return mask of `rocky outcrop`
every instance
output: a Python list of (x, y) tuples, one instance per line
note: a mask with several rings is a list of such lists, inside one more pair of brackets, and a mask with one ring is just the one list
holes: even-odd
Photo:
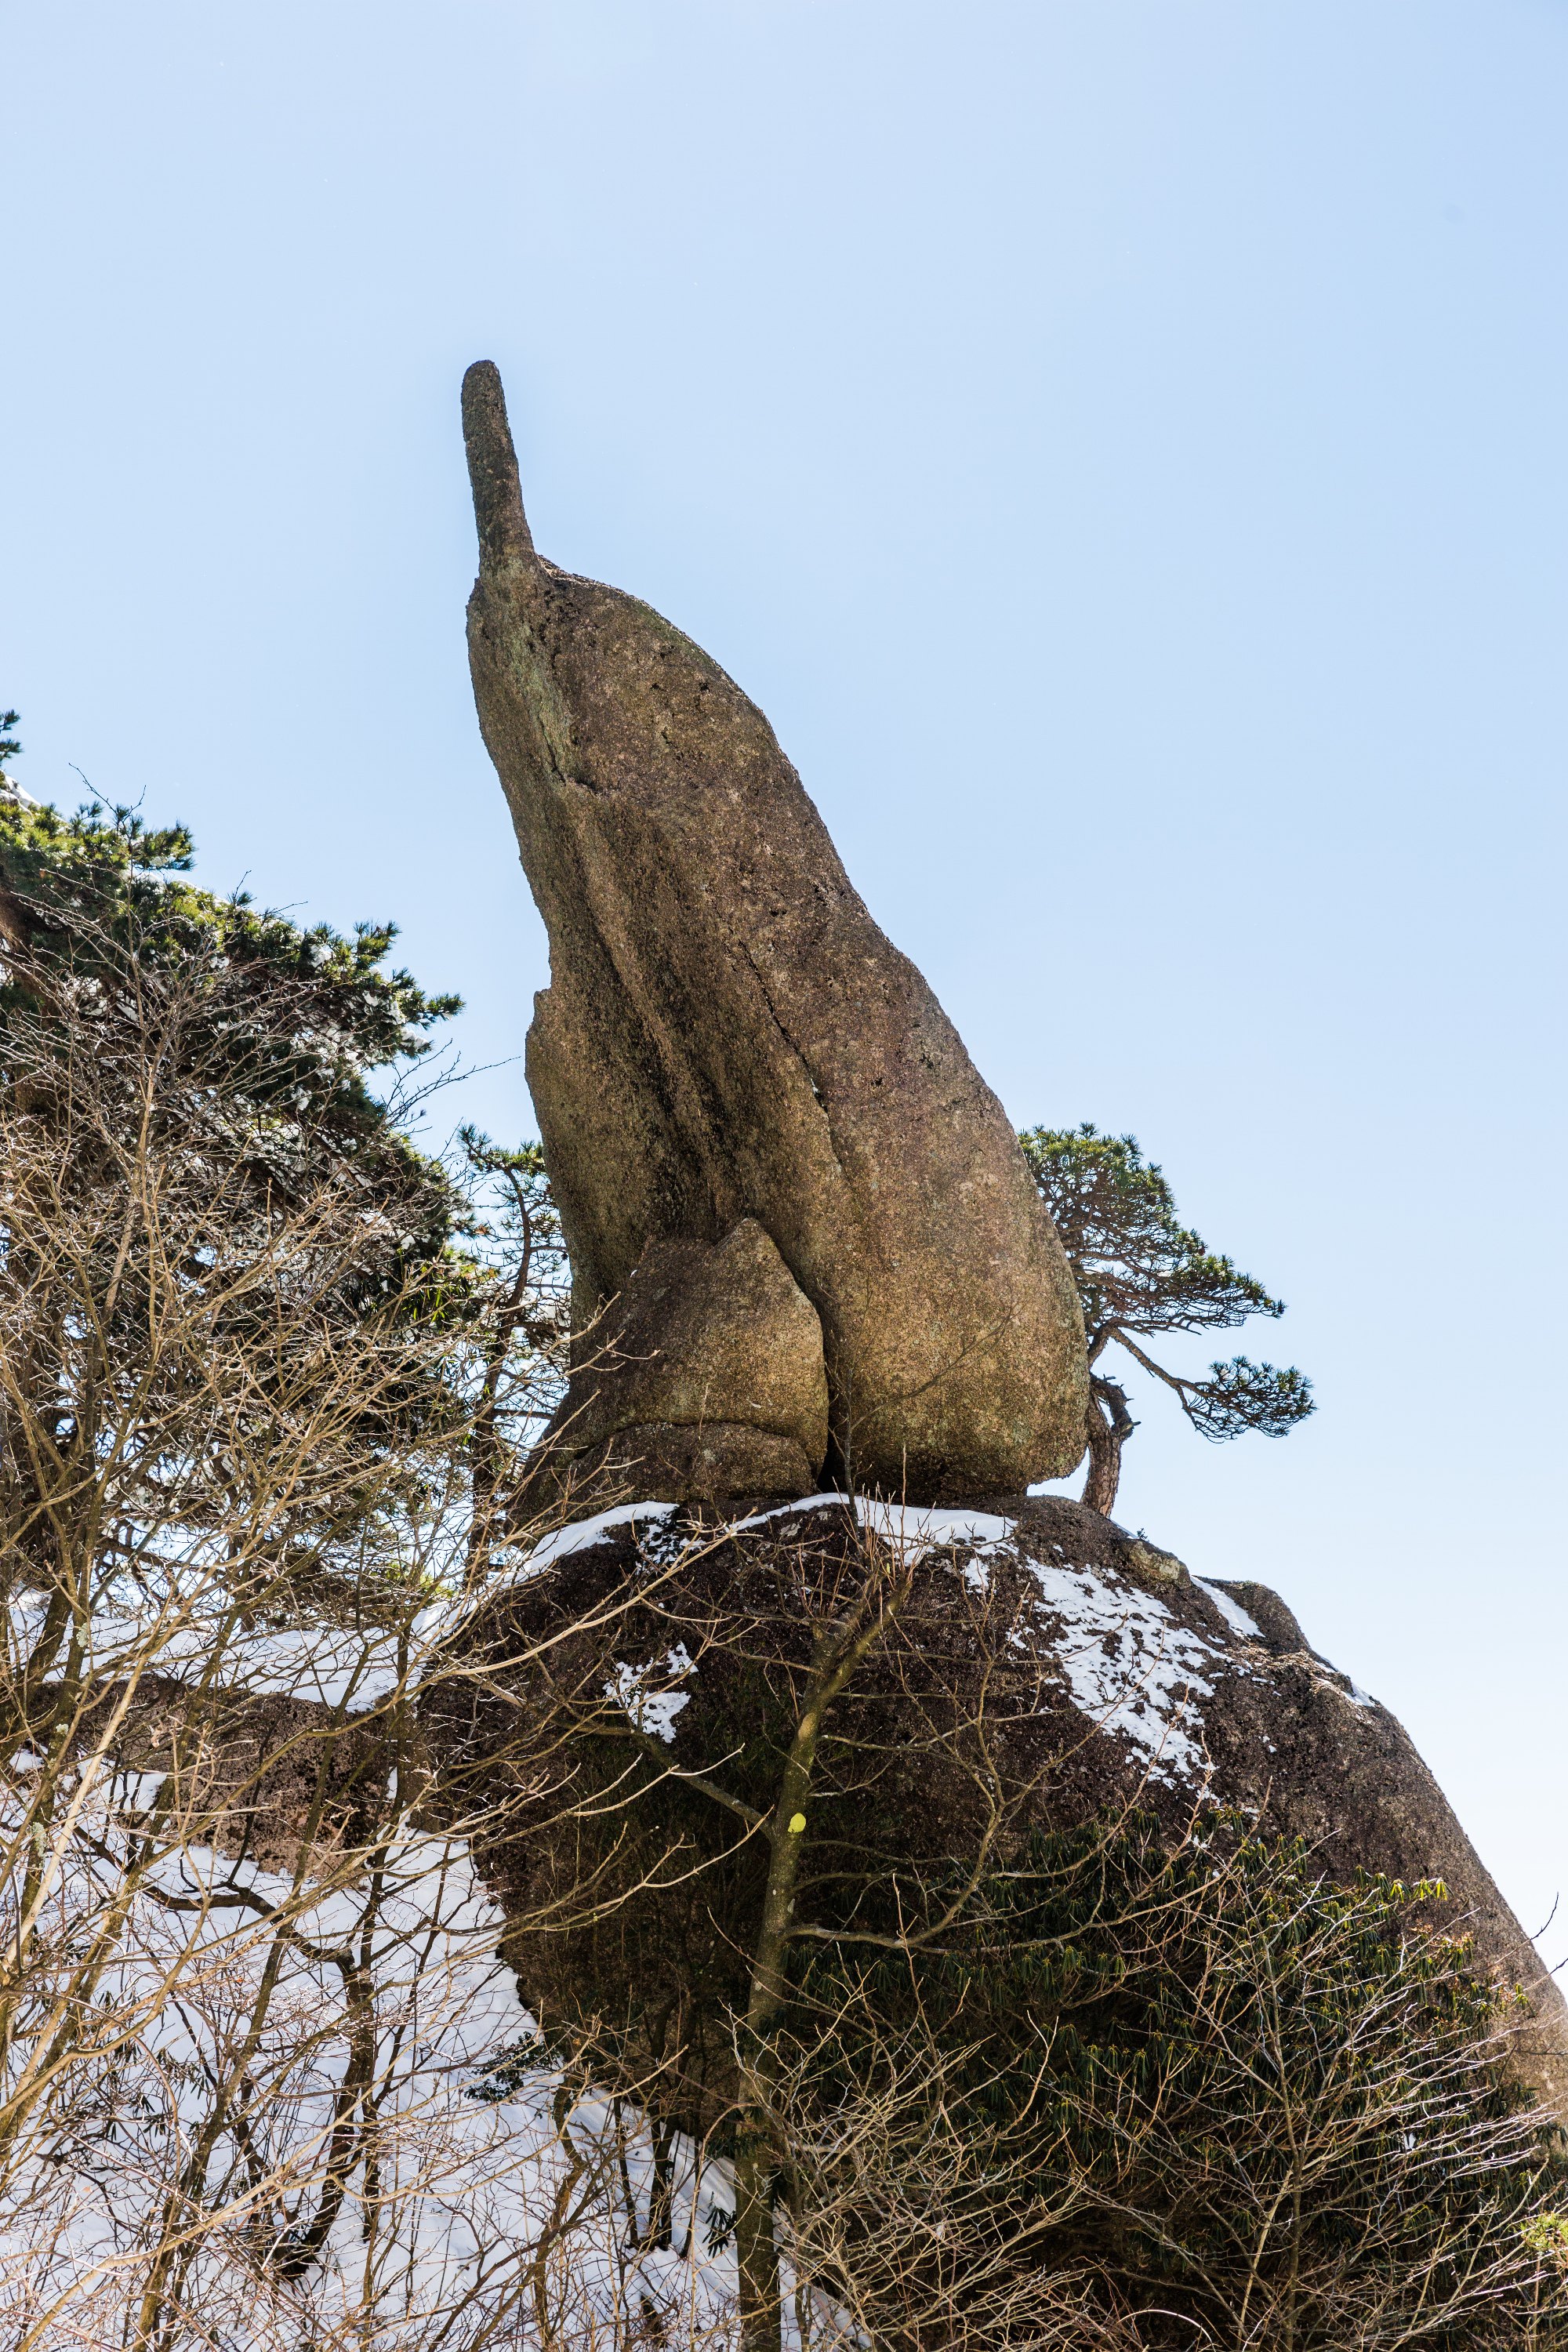
[(543, 1448), (556, 1495), (624, 1486), (656, 1499), (800, 1496), (816, 1486), (828, 1444), (827, 1392), (821, 1323), (761, 1224), (747, 1218), (716, 1245), (666, 1241), (653, 1244), (617, 1298), (579, 1342), (581, 1359)]
[[(486, 1751), (504, 1752), (531, 1717), (571, 1770), (482, 1857), (512, 1922), (507, 1947), (526, 2001), (557, 2021), (625, 2017), (631, 2075), (662, 2075), (689, 2121), (711, 2120), (726, 2094), (730, 2014), (746, 2004), (738, 1960), (755, 1915), (763, 1843), (737, 1836), (737, 1818), (765, 1819), (817, 1628), (844, 1619), (869, 1558), (895, 1554), (915, 1578), (824, 1732), (805, 1831), (812, 1920), (874, 1919), (878, 1887), (953, 1884), (985, 1845), (1000, 1868), (1030, 1835), (1152, 1811), (1175, 1843), (1219, 1806), (1302, 1841), (1327, 1878), (1348, 1884), (1360, 1870), (1445, 1887), (1423, 1907), (1426, 1925), (1467, 1936), (1500, 1988), (1521, 1993), (1511, 2026), (1513, 2064), (1547, 2106), (1568, 2122), (1568, 2010), (1429, 1772), (1394, 1717), (1311, 1649), (1286, 1604), (1259, 1583), (1204, 1583), (1171, 1555), (1067, 1500), (994, 1496), (985, 1509), (928, 1511), (825, 1496), (727, 1525), (715, 1515), (647, 1502), (554, 1537), (514, 1588), (486, 1601), (462, 1634), (470, 1681), (444, 1679), (432, 1701), (431, 1729), (484, 1776)], [(596, 1834), (605, 1853), (579, 1923), (569, 1895)], [(532, 1652), (550, 1656), (548, 1687), (509, 1664)]]
[[(1081, 1455), (1088, 1386), (1081, 1321), (1068, 1269), (1007, 1120), (919, 974), (874, 925), (765, 719), (710, 658), (643, 604), (551, 565), (532, 548), (497, 372), (482, 363), (466, 379), (463, 408), (481, 553), (468, 630), (476, 700), (550, 941), (552, 976), (530, 1030), (528, 1073), (574, 1275), (575, 1368), (539, 1474), (542, 1492), (646, 1496), (551, 1538), (520, 1582), (487, 1594), (424, 1705), (428, 1736), (485, 1790), (505, 1755), (521, 1802), (487, 1853), (525, 1997), (548, 2016), (624, 2036), (628, 2084), (660, 2080), (694, 2131), (721, 2113), (759, 1874), (800, 1694), (862, 1601), (878, 1545), (914, 1563), (857, 1669), (850, 1730), (821, 1735), (805, 1878), (828, 1940), (909, 1895), (1057, 1832), (1152, 1809), (1174, 1840), (1218, 1805), (1303, 1843), (1328, 1876), (1442, 1880), (1425, 1906), (1431, 1924), (1465, 1930), (1499, 1983), (1521, 1990), (1514, 2061), (1554, 2111), (1568, 2117), (1568, 2011), (1399, 1724), (1311, 1649), (1287, 1607), (1261, 1584), (1206, 1584), (1158, 1548), (1074, 1504), (1021, 1496)], [(821, 1481), (849, 1490), (724, 1518), (725, 1501), (798, 1496)], [(546, 1759), (533, 1778), (515, 1760), (533, 1722)]]
[[(1087, 1379), (1079, 1309), (1066, 1262), (1006, 1118), (919, 973), (885, 939), (849, 883), (821, 821), (763, 717), (709, 656), (648, 607), (615, 590), (560, 571), (532, 549), (497, 371), (482, 362), (465, 380), (464, 415), (481, 552), (468, 625), (473, 681), (484, 736), (506, 790), (528, 878), (549, 932), (552, 976), (530, 1030), (527, 1072), (574, 1269), (575, 1320), (591, 1325), (658, 1243), (716, 1244), (748, 1218), (762, 1225), (822, 1325), (835, 1470), (865, 1484), (923, 1497), (1024, 1484), (1068, 1471), (1082, 1453)], [(710, 1421), (752, 1425), (710, 1387)]]

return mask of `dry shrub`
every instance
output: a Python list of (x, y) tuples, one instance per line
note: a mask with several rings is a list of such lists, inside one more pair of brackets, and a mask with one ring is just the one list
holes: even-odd
[(780, 2053), (775, 2124), (795, 2261), (875, 2342), (907, 2347), (1016, 2344), (1359, 2351), (1396, 2345), (1518, 2347), (1568, 2343), (1568, 2301), (1552, 2231), (1568, 2178), (1558, 2141), (1509, 2073), (1503, 2008), (1460, 1944), (1413, 1926), (1412, 1906), (1432, 1890), (1371, 1879), (1346, 1890), (1325, 1882), (1301, 1847), (1268, 1843), (1217, 1819), (1173, 1851), (1152, 1821), (1134, 1820), (1036, 1840), (1013, 1869), (989, 1883), (941, 1950), (826, 1955), (806, 1963)]

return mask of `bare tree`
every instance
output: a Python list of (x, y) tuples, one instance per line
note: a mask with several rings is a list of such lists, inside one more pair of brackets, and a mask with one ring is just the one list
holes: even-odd
[(1047, 2344), (1368, 2352), (1386, 2345), (1544, 2346), (1568, 2341), (1568, 2306), (1553, 2231), (1564, 2184), (1561, 2154), (1510, 2075), (1505, 2012), (1460, 1946), (1418, 1928), (1422, 1890), (1377, 1882), (1335, 1889), (1299, 1848), (1269, 1843), (1224, 1818), (1199, 1824), (1174, 1851), (1147, 1821), (1040, 1842), (1023, 1867), (994, 1881), (948, 1948), (913, 1958), (899, 1976), (837, 1956), (808, 1976), (778, 2055), (774, 2095), (795, 2168), (787, 2237), (798, 2277), (816, 2283), (863, 2339), (897, 2346)]
[(16, 2347), (362, 2344), (539, 2342), (545, 2274), (552, 2341), (605, 2333), (621, 2241), (626, 2149), (584, 2092), (534, 2070), (525, 2096), (495, 2104), (476, 2092), (525, 2021), (495, 1953), (500, 1920), (471, 1869), (471, 1837), (509, 1801), (469, 1786), (454, 1805), (419, 1719), (476, 1592), (508, 1575), (534, 1536), (517, 1506), (523, 1449), (559, 1387), (557, 1283), (547, 1213), (522, 1251), (484, 1187), (528, 1207), (526, 1164), (471, 1141), (452, 1171), (420, 1157), (360, 1077), (427, 1009), (412, 984), (376, 980), (381, 933), (346, 946), (142, 876), (136, 858), (183, 855), (123, 825), (63, 827), (47, 811), (6, 819), (0, 1043), (0, 1518), (6, 1636), (0, 1696), (0, 2293)]

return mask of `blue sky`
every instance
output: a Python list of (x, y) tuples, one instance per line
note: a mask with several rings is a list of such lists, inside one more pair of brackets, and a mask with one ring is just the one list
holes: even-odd
[(1563, 1801), (1562, 868), (1568, 583), (1568, 5), (1557, 0), (144, 0), (1, 6), (4, 524), (0, 698), (22, 708), (28, 790), (71, 802), (79, 781), (195, 826), (205, 879), (340, 921), (390, 913), (418, 975), (467, 996), (468, 1116), (527, 1131), (520, 1048), (545, 952), (471, 713), (461, 633), (473, 554), (456, 412), (462, 367), (490, 355), (505, 372), (537, 541), (556, 560), (641, 593), (708, 646), (769, 712), (878, 919), (924, 969), (1016, 1120), (1132, 1129), (1170, 1174), (1185, 1214), (1290, 1303), (1238, 1344), (1306, 1367), (1321, 1410), (1289, 1441), (1208, 1448), (1139, 1381), (1121, 1514), (1208, 1575), (1257, 1576), (1285, 1592), (1316, 1641), (1401, 1713), (1530, 1927), (1568, 1883)]

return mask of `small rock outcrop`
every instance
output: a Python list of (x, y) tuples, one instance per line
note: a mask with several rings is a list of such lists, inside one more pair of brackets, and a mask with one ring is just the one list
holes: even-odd
[[(498, 373), (483, 362), (466, 377), (463, 411), (481, 553), (469, 614), (470, 657), (480, 725), (509, 799), (527, 877), (549, 932), (552, 976), (529, 1032), (528, 1076), (574, 1271), (575, 1323), (592, 1326), (658, 1243), (716, 1244), (745, 1219), (758, 1222), (821, 1321), (835, 1475), (921, 1498), (1023, 1485), (1069, 1472), (1083, 1452), (1088, 1368), (1071, 1275), (1006, 1118), (916, 969), (889, 944), (852, 887), (816, 812), (762, 714), (704, 652), (634, 597), (559, 570), (533, 551)], [(754, 1426), (710, 1382), (710, 1423)]]
[(565, 1495), (621, 1484), (657, 1499), (713, 1499), (730, 1495), (798, 1496), (816, 1486), (828, 1444), (827, 1390), (820, 1319), (760, 1223), (746, 1218), (717, 1245), (668, 1240), (652, 1245), (613, 1305), (578, 1344), (581, 1358), (544, 1448), (555, 1492)]

